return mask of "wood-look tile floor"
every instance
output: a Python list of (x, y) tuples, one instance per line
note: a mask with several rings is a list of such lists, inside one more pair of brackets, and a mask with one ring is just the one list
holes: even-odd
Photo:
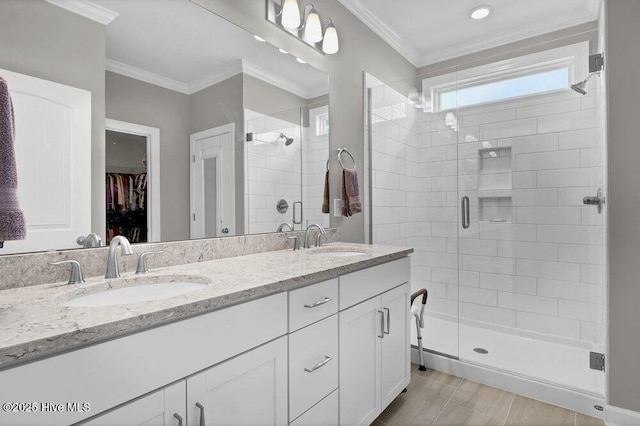
[(406, 393), (401, 393), (374, 422), (373, 426), (425, 425), (442, 426), (447, 425), (454, 426), (473, 425), (506, 426), (605, 426), (604, 421), (512, 393), (433, 370), (419, 371), (414, 364), (411, 380)]

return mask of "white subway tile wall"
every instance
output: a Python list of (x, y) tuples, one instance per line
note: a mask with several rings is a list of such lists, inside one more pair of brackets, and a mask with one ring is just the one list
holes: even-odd
[[(246, 166), (245, 199), (249, 213), (245, 223), (245, 228), (248, 233), (258, 233), (275, 232), (279, 225), (284, 222), (294, 225), (296, 230), (305, 229), (308, 224), (317, 223), (325, 227), (329, 227), (329, 215), (321, 212), (324, 184), (324, 174), (329, 153), (328, 135), (315, 135), (315, 116), (327, 112), (327, 106), (310, 110), (309, 127), (302, 127), (292, 122), (299, 113), (299, 109), (290, 110), (276, 115), (291, 117), (291, 121), (284, 119), (265, 115), (247, 110), (247, 132), (253, 133), (257, 141), (245, 143)], [(297, 206), (297, 219), (302, 215), (302, 224), (293, 224), (293, 204), (298, 201), (303, 201), (302, 213)], [(280, 199), (287, 200), (288, 208), (285, 213), (279, 213), (275, 207)], [(281, 133), (293, 138), (293, 142), (287, 146), (284, 139), (276, 137)]]
[[(606, 159), (598, 107), (598, 86), (592, 85), (586, 97), (572, 93), (537, 97), (529, 101), (505, 102), (486, 108), (474, 107), (451, 113), (428, 113), (415, 109), (399, 92), (384, 84), (372, 90), (372, 226), (374, 243), (414, 246), (411, 277), (413, 290), (425, 287), (429, 290), (428, 312), (432, 314), (511, 327), (543, 337), (547, 335), (602, 349), (604, 297), (605, 216), (598, 214), (596, 208), (582, 205), (583, 197), (596, 194), (597, 189), (605, 185)], [(460, 199), (464, 194), (470, 198), (471, 225), (468, 230), (460, 227)], [(507, 222), (491, 222), (492, 216), (506, 216)]]

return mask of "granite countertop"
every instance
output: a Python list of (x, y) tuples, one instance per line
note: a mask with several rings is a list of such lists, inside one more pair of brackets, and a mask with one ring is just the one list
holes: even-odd
[[(293, 289), (406, 256), (414, 250), (409, 248), (346, 243), (330, 243), (319, 249), (283, 250), (154, 269), (148, 275), (138, 276), (128, 273), (117, 279), (106, 280), (102, 277), (93, 277), (78, 285), (69, 285), (62, 282), (2, 290), (0, 296), (0, 370), (35, 359), (175, 321), (253, 299)], [(105, 289), (173, 280), (187, 280), (208, 284), (201, 289), (162, 300), (103, 307), (66, 307), (61, 304), (83, 294), (95, 293)], [(316, 251), (344, 250), (364, 252), (357, 256), (320, 256), (312, 254)]]

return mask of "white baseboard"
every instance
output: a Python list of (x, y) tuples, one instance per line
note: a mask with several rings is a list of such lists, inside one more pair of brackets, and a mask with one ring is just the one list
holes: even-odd
[[(573, 390), (564, 388), (548, 383), (537, 381), (530, 378), (519, 376), (435, 354), (424, 351), (424, 357), (426, 366), (433, 369), (501, 389), (575, 411), (593, 417), (604, 419), (605, 413), (594, 408), (594, 406), (605, 407), (605, 402), (603, 397), (583, 393)], [(413, 363), (418, 364), (419, 357), (417, 348), (412, 347), (411, 358)], [(620, 426), (633, 425), (640, 425), (639, 417), (634, 417), (635, 422), (627, 423), (619, 423)], [(607, 410), (607, 425), (610, 416)]]
[(609, 405), (606, 405), (606, 413), (605, 417), (607, 426), (635, 426), (640, 425), (640, 412), (633, 411)]

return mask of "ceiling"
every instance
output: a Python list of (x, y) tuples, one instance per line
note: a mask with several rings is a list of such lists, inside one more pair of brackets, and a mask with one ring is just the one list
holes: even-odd
[[(393, 0), (338, 0), (342, 4), (415, 66), (422, 66), (515, 41), (596, 20), (598, 19), (600, 0)], [(494, 12), (483, 21), (474, 21), (468, 17), (469, 10), (480, 5), (490, 5)]]
[(241, 70), (306, 98), (326, 94), (328, 90), (327, 75), (306, 64), (300, 64), (290, 55), (281, 54), (274, 46), (256, 41), (252, 34), (187, 0), (91, 0), (91, 2), (117, 13), (117, 17), (107, 25), (106, 47), (107, 69), (187, 94), (195, 92), (232, 76)]
[[(327, 75), (306, 64), (300, 64), (290, 55), (281, 54), (274, 46), (256, 41), (250, 33), (187, 0), (90, 0), (95, 4), (116, 13), (117, 17), (107, 25), (107, 69), (184, 93), (193, 93), (243, 71), (306, 98), (328, 93)], [(415, 66), (422, 66), (507, 43), (596, 20), (602, 0), (393, 0), (337, 0)], [(486, 20), (474, 21), (468, 17), (469, 9), (482, 4), (490, 5), (494, 11)], [(64, 7), (69, 2), (61, 0), (46, 0)]]

